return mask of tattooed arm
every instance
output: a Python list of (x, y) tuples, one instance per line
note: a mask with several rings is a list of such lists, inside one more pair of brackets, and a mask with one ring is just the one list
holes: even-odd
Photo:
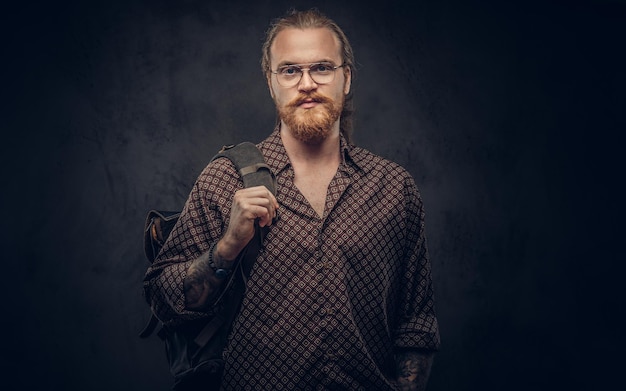
[(276, 215), (276, 211), (279, 206), (274, 195), (264, 186), (258, 186), (238, 190), (234, 195), (230, 222), (225, 234), (210, 250), (194, 261), (188, 270), (183, 285), (185, 297), (185, 305), (187, 309), (194, 310), (202, 309), (213, 295), (218, 292), (222, 282), (216, 277), (211, 262), (216, 267), (230, 269), (241, 252), (255, 235), (255, 221), (261, 227), (270, 226)]
[(398, 390), (403, 391), (425, 391), (433, 360), (434, 353), (430, 352), (415, 350), (407, 350), (398, 354), (396, 359), (398, 375), (397, 382)]
[(185, 297), (185, 307), (190, 310), (200, 310), (205, 307), (211, 297), (212, 297), (220, 290), (223, 280), (216, 277), (215, 272), (211, 264), (225, 268), (230, 266), (231, 261), (227, 261), (218, 256), (217, 250), (217, 246), (212, 246), (209, 251), (197, 258), (188, 269), (183, 285)]

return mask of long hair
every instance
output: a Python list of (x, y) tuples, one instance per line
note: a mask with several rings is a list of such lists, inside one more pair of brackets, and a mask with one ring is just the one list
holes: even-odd
[[(314, 8), (306, 11), (300, 11), (292, 10), (288, 11), (286, 15), (273, 21), (266, 33), (266, 38), (262, 48), (261, 68), (266, 78), (271, 77), (271, 72), (270, 49), (273, 42), (278, 33), (287, 28), (307, 29), (312, 28), (328, 28), (334, 33), (340, 42), (345, 74), (346, 68), (350, 69), (352, 80), (354, 80), (356, 70), (354, 64), (355, 62), (352, 48), (346, 36), (340, 27), (332, 20)], [(345, 98), (340, 118), (340, 130), (346, 140), (350, 143), (353, 123), (354, 106), (352, 88)]]

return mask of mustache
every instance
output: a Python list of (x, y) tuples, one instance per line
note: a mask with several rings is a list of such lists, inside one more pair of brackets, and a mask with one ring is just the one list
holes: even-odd
[(327, 104), (332, 103), (332, 100), (326, 96), (316, 92), (314, 92), (307, 94), (300, 94), (286, 105), (294, 108), (304, 103), (310, 101), (312, 101), (323, 104)]

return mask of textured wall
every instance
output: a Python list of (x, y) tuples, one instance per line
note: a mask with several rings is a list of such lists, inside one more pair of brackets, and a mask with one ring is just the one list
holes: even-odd
[[(443, 345), (435, 363), (429, 390), (609, 389), (618, 368), (624, 322), (616, 315), (623, 310), (623, 295), (618, 291), (624, 259), (618, 183), (623, 180), (617, 134), (625, 130), (623, 31), (626, 15), (623, 2), (511, 2), (476, 5), (447, 1), (383, 2), (371, 5), (320, 1), (315, 4), (342, 25), (353, 44), (360, 67), (354, 85), (357, 108), (355, 142), (406, 166), (415, 177), (424, 199)], [(149, 314), (142, 297), (141, 282), (146, 266), (141, 243), (144, 216), (149, 207), (179, 209), (197, 175), (220, 145), (247, 139), (258, 141), (271, 131), (275, 112), (259, 68), (260, 47), (268, 22), (292, 5), (308, 8), (312, 3), (279, 1), (234, 2), (189, 0), (26, 4), (3, 13), (3, 97), (3, 206), (2, 265), (5, 279), (3, 365), (6, 379), (17, 379), (25, 389), (80, 390), (167, 390), (170, 381), (160, 340), (139, 340), (136, 336)]]

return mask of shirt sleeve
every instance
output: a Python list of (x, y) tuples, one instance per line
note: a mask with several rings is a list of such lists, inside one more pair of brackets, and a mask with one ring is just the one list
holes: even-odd
[(407, 239), (406, 256), (407, 261), (401, 291), (400, 321), (395, 334), (395, 347), (400, 348), (406, 348), (432, 350), (438, 350), (440, 345), (439, 329), (435, 311), (431, 272), (431, 268), (425, 235), (424, 214), (423, 204), (418, 189), (410, 176), (405, 182), (404, 194), (406, 202), (405, 201)]
[(220, 239), (225, 228), (228, 224), (233, 195), (238, 189), (243, 188), (243, 184), (229, 159), (216, 159), (208, 165), (199, 176), (190, 193), (177, 222), (159, 254), (144, 276), (144, 292), (146, 300), (151, 306), (156, 316), (165, 323), (176, 323), (180, 321), (205, 317), (207, 313), (199, 311), (190, 311), (185, 309), (185, 300), (183, 284), (187, 271), (195, 259), (210, 249)]

